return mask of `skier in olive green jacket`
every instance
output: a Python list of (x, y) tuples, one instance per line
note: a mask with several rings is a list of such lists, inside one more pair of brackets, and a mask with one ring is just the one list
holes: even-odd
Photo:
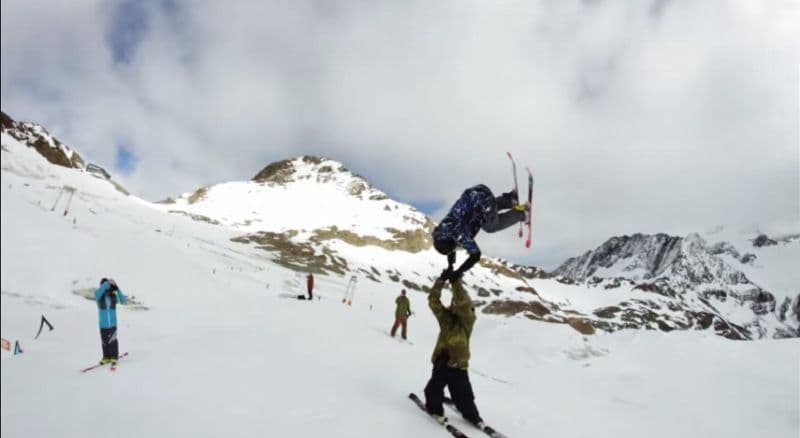
[(410, 304), (409, 300), (406, 296), (406, 291), (404, 288), (396, 299), (396, 305), (395, 320), (389, 335), (394, 337), (398, 327), (401, 327), (401, 333), (402, 339), (407, 340), (407, 322), (408, 318), (412, 313), (410, 309)]
[[(429, 305), (439, 323), (440, 331), (432, 357), (433, 369), (431, 378), (425, 388), (426, 409), (441, 422), (446, 421), (443, 410), (444, 386), (448, 387), (455, 405), (465, 419), (482, 428), (483, 423), (474, 401), (474, 395), (468, 376), (468, 367), (470, 355), (469, 343), (476, 316), (472, 301), (463, 287), (460, 276), (454, 276), (451, 266), (436, 280), (428, 296)], [(452, 301), (448, 308), (441, 303), (441, 291), (448, 279), (452, 282)]]

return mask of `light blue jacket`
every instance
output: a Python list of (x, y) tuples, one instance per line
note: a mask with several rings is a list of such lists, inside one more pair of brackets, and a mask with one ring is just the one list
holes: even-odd
[[(95, 292), (95, 299), (97, 303), (99, 312), (99, 325), (101, 329), (113, 328), (117, 326), (116, 311), (116, 303), (124, 304), (128, 299), (118, 287), (114, 292), (108, 294), (106, 293), (112, 286), (110, 282), (104, 281), (101, 285)], [(111, 297), (115, 294), (115, 298)]]

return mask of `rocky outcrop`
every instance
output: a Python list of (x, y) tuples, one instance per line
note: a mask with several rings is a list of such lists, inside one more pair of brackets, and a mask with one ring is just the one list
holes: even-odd
[(34, 149), (51, 163), (57, 165), (70, 168), (85, 169), (85, 163), (78, 153), (74, 151), (49, 134), (44, 128), (37, 124), (26, 122), (17, 122), (5, 113), (0, 111), (0, 129), (22, 143)]
[(767, 235), (763, 234), (758, 235), (753, 241), (753, 246), (761, 248), (760, 247), (777, 245), (779, 243), (778, 242), (770, 238)]
[[(693, 234), (684, 238), (662, 234), (651, 235), (635, 234), (631, 236), (613, 237), (596, 249), (576, 258), (571, 258), (553, 272), (576, 283), (586, 282), (594, 286), (613, 277), (617, 285), (624, 280), (635, 281), (637, 289), (670, 297), (688, 290), (695, 290), (699, 292), (712, 291), (724, 294), (759, 294), (763, 291), (749, 280), (746, 275), (724, 261), (719, 255), (727, 254), (740, 261), (754, 259), (748, 255), (742, 256), (731, 244), (723, 243), (709, 247), (700, 236)], [(609, 277), (607, 272), (614, 272), (615, 276)], [(615, 286), (606, 282), (608, 288)]]

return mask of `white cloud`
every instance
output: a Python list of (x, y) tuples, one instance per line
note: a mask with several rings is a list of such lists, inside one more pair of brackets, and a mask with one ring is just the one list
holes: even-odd
[(305, 153), (338, 159), (400, 199), (441, 200), (447, 208), (466, 186), (484, 182), (500, 192), (511, 185), (505, 150), (513, 150), (520, 163), (531, 163), (537, 176), (535, 250), (526, 253), (510, 232), (478, 238), (485, 248), (518, 261), (551, 264), (600, 242), (613, 233), (658, 232), (685, 233), (723, 223), (740, 226), (798, 218), (800, 206), (800, 153), (798, 149), (798, 56), (800, 8), (796, 2), (699, 2), (662, 0), (651, 2), (354, 2), (147, 2), (148, 27), (127, 64), (114, 64), (107, 39), (113, 6), (103, 2), (3, 2), (2, 7), (2, 108), (13, 117), (39, 121), (90, 159), (111, 164), (119, 138), (128, 140), (142, 162), (124, 182), (135, 192), (154, 200), (218, 181), (249, 178), (270, 161)]

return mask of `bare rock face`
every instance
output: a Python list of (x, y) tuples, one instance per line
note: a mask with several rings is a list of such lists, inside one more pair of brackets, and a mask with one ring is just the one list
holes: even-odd
[(778, 242), (770, 238), (766, 235), (762, 234), (758, 236), (753, 240), (753, 246), (756, 247), (760, 247), (777, 245), (779, 243)]
[(611, 268), (623, 260), (627, 263), (622, 271), (631, 272), (638, 271), (641, 278), (653, 278), (665, 269), (674, 259), (683, 239), (679, 237), (669, 236), (665, 234), (647, 235), (635, 234), (631, 236), (615, 236), (608, 240), (595, 250), (590, 251), (579, 257), (569, 259), (553, 272), (554, 274), (563, 276), (574, 281), (584, 281), (602, 268)]
[(257, 182), (274, 183), (280, 184), (289, 182), (294, 170), (291, 160), (283, 160), (277, 162), (271, 163), (264, 168), (254, 176), (252, 180)]
[(579, 257), (569, 259), (553, 273), (578, 283), (596, 278), (625, 278), (637, 282), (638, 288), (668, 296), (690, 289), (696, 290), (703, 289), (737, 293), (743, 289), (761, 290), (755, 285), (744, 274), (717, 256), (727, 254), (740, 261), (744, 259), (750, 261), (751, 257), (742, 257), (731, 244), (723, 243), (709, 247), (699, 235), (693, 234), (686, 237), (669, 236), (665, 234), (647, 235), (635, 234), (631, 236), (612, 237), (594, 251), (590, 251)]
[(85, 163), (78, 153), (74, 151), (49, 134), (44, 128), (37, 124), (25, 122), (16, 122), (9, 116), (3, 112), (0, 112), (0, 128), (5, 132), (19, 141), (35, 149), (52, 164), (70, 168), (85, 169)]

